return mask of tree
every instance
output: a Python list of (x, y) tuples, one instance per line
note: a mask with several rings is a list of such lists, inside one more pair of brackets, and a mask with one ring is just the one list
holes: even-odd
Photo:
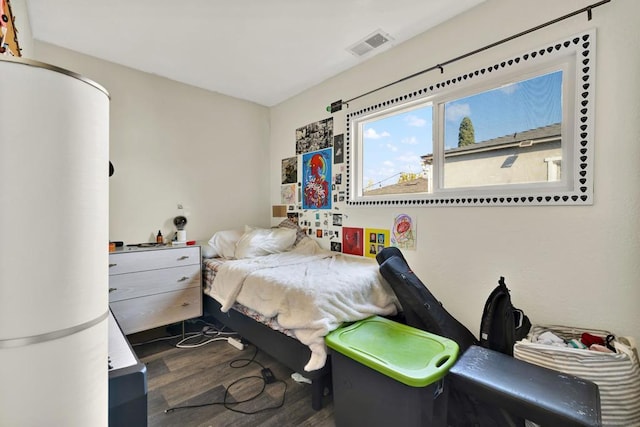
[(468, 116), (465, 116), (460, 123), (458, 139), (458, 147), (466, 146), (471, 145), (475, 143), (474, 129), (471, 120)]
[(416, 173), (408, 172), (401, 172), (397, 183), (401, 183), (411, 181), (416, 179), (420, 177), (420, 174)]
[(373, 180), (370, 178), (369, 178), (366, 185), (364, 191), (369, 190), (373, 188), (374, 184)]

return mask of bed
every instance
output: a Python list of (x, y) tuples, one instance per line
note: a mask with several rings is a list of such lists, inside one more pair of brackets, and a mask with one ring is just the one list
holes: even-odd
[(324, 250), (293, 223), (287, 220), (274, 229), (262, 229), (249, 227), (215, 233), (209, 243), (215, 257), (203, 259), (204, 294), (204, 311), (290, 368), (312, 381), (312, 405), (314, 409), (321, 409), (324, 391), (330, 380), (330, 365), (324, 340), (326, 334), (346, 322), (353, 322), (373, 315), (392, 316), (397, 313), (398, 305), (395, 294), (380, 274), (375, 261)]

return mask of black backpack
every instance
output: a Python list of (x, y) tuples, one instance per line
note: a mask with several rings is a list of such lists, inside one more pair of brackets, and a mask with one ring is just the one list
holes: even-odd
[(498, 285), (492, 292), (486, 301), (481, 321), (480, 334), (480, 346), (497, 351), (508, 355), (513, 356), (513, 345), (518, 341), (526, 337), (531, 327), (530, 321), (523, 311), (516, 308), (512, 305), (509, 290), (504, 281), (504, 277), (500, 277)]

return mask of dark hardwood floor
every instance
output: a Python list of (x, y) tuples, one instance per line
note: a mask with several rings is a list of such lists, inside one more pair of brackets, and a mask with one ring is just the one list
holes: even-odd
[[(311, 408), (311, 385), (304, 383), (298, 383), (291, 378), (292, 371), (252, 345), (248, 345), (244, 350), (238, 350), (225, 341), (219, 341), (193, 348), (176, 348), (176, 344), (181, 338), (153, 341), (157, 338), (170, 335), (165, 328), (128, 336), (139, 358), (147, 367), (148, 395), (148, 427), (177, 426), (181, 427), (232, 426), (335, 426), (331, 396), (325, 396), (322, 410), (316, 411)], [(263, 367), (270, 368), (278, 381), (266, 386), (260, 373)], [(168, 408), (186, 405), (202, 405), (217, 401), (218, 404), (192, 408), (178, 409), (165, 413)], [(281, 407), (272, 409), (281, 403), (284, 391), (284, 402)], [(246, 415), (227, 408), (252, 413)], [(222, 403), (226, 393), (227, 409)], [(254, 362), (246, 362), (255, 356)], [(233, 404), (244, 400), (248, 402)]]

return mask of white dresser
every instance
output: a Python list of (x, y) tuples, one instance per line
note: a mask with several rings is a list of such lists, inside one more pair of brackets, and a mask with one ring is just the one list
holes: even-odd
[(109, 254), (109, 300), (111, 309), (125, 334), (129, 334), (182, 321), (202, 315), (201, 262), (200, 246), (175, 247), (165, 246), (148, 248), (128, 247), (121, 248)]

